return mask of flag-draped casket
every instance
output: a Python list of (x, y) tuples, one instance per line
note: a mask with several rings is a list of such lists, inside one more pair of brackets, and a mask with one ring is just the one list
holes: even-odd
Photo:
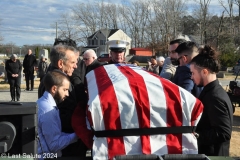
[(89, 99), (88, 104), (88, 120), (90, 121), (91, 127), (95, 132), (93, 148), (93, 159), (111, 159), (117, 155), (155, 154), (159, 155), (168, 154), (198, 154), (197, 141), (192, 133), (194, 126), (196, 126), (201, 116), (203, 109), (202, 103), (187, 91), (169, 81), (135, 66), (123, 64), (112, 64), (99, 67), (86, 75), (88, 86)]

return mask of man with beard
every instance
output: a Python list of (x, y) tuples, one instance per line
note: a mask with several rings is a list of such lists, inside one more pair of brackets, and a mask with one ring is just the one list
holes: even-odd
[(195, 136), (197, 137), (199, 154), (205, 154), (208, 156), (229, 156), (229, 151), (231, 136), (233, 121), (233, 111), (232, 104), (226, 92), (221, 85), (220, 85), (216, 75), (220, 69), (220, 63), (218, 55), (220, 55), (211, 47), (207, 45), (200, 51), (198, 55), (193, 58), (190, 64), (190, 69), (192, 73), (191, 77), (196, 85), (204, 87), (198, 99), (203, 102), (204, 108), (201, 118), (197, 126)]
[(177, 39), (170, 41), (169, 49), (169, 57), (166, 58), (164, 62), (163, 68), (160, 74), (161, 77), (168, 79), (172, 81), (176, 71), (176, 67), (179, 65), (178, 56), (177, 52), (175, 51), (176, 49), (179, 45), (180, 44), (187, 41), (191, 41), (190, 40), (188, 36), (183, 36), (181, 35), (177, 37)]
[(38, 150), (38, 154), (41, 155), (41, 159), (44, 159), (47, 153), (51, 153), (52, 157), (51, 158), (61, 157), (62, 155), (61, 149), (62, 150), (70, 144), (77, 141), (77, 137), (75, 133), (65, 133), (61, 131), (62, 125), (61, 127), (61, 122), (59, 112), (57, 105), (63, 101), (70, 94), (68, 94), (70, 83), (69, 78), (63, 73), (59, 71), (49, 71), (45, 76), (43, 80), (44, 88), (45, 86), (45, 91), (42, 97), (37, 100), (38, 110), (38, 131), (39, 137)]
[[(50, 53), (50, 58), (51, 64), (49, 68), (47, 69), (50, 71), (58, 71), (63, 73), (70, 77), (75, 69), (77, 68), (77, 60), (78, 54), (75, 48), (71, 46), (62, 44), (56, 44), (52, 49)], [(70, 84), (69, 91), (68, 89), (69, 95), (66, 99), (66, 100), (58, 104), (57, 105), (59, 109), (61, 124), (61, 128), (63, 132), (68, 133), (74, 133), (73, 129), (71, 125), (71, 118), (74, 110), (77, 104), (76, 95), (73, 84)], [(78, 143), (74, 143), (62, 150), (62, 155), (63, 157), (74, 156), (85, 156), (87, 152), (79, 152), (80, 149), (78, 149), (81, 145)], [(45, 88), (42, 82), (39, 84), (38, 95), (39, 98), (44, 94)]]

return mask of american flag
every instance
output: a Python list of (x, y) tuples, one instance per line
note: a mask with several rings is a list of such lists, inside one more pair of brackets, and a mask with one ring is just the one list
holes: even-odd
[[(96, 131), (111, 130), (133, 129), (144, 128), (169, 127), (180, 126), (196, 126), (199, 121), (204, 107), (200, 101), (187, 91), (169, 81), (133, 65), (121, 64), (112, 64), (108, 65), (102, 66), (90, 72), (86, 75), (88, 86), (89, 99), (88, 104), (88, 111), (91, 116), (89, 118), (91, 123), (91, 127)], [(93, 147), (93, 159), (111, 159), (117, 155), (155, 154), (159, 155), (168, 154), (198, 154), (197, 141), (195, 137), (192, 133), (178, 133), (176, 134), (165, 134), (143, 135), (130, 136), (110, 137), (95, 137)]]

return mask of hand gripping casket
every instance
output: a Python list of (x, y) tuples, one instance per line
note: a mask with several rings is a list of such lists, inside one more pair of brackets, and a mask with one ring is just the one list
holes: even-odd
[(88, 73), (86, 77), (87, 79), (89, 96), (88, 109), (88, 119), (95, 135), (93, 147), (93, 159), (111, 159), (117, 155), (158, 154), (156, 155), (171, 154), (198, 154), (197, 141), (193, 134), (195, 128), (201, 116), (203, 109), (202, 103), (188, 92), (169, 81), (158, 76), (150, 73), (140, 68), (130, 65), (112, 64), (100, 67)]

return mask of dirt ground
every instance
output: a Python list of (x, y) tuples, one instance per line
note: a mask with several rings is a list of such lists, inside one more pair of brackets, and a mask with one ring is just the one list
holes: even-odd
[(230, 148), (230, 156), (232, 157), (236, 157), (240, 158), (240, 107), (237, 107), (236, 106), (234, 115), (233, 120), (233, 128), (231, 141)]

